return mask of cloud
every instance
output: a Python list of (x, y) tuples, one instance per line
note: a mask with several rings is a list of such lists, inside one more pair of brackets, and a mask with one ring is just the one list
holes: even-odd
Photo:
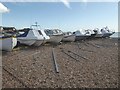
[(66, 7), (70, 8), (69, 0), (61, 0), (64, 4)]
[(10, 10), (1, 3), (0, 4), (0, 13), (10, 12), (8, 11)]

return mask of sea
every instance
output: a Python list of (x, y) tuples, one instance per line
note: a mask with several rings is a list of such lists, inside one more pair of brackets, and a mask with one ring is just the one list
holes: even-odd
[(109, 37), (113, 38), (120, 38), (120, 32), (115, 32), (114, 34)]

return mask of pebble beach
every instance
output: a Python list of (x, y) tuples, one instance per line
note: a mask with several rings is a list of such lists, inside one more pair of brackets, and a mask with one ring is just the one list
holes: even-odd
[[(60, 44), (56, 46), (54, 46), (50, 44), (41, 45), (40, 47), (27, 46), (23, 46), (17, 47), (11, 52), (7, 52), (3, 51), (2, 54), (2, 88), (118, 88), (118, 40), (116, 39), (105, 38), (103, 39), (96, 39), (83, 41), (73, 42), (63, 42)], [(56, 72), (55, 67), (55, 65), (53, 61), (52, 50), (53, 46), (54, 47), (54, 51), (58, 68), (59, 72)], [(64, 53), (66, 52), (67, 54)]]

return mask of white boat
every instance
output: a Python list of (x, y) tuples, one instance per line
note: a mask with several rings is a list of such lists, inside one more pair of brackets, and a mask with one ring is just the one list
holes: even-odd
[(50, 39), (46, 41), (48, 42), (57, 44), (60, 43), (63, 37), (63, 32), (61, 30), (57, 29), (46, 29), (44, 30), (45, 32), (50, 38)]
[(0, 50), (10, 51), (14, 50), (13, 49), (17, 44), (17, 38), (14, 36), (7, 36), (7, 33), (6, 35), (3, 33), (1, 33), (5, 31), (3, 31), (3, 27), (0, 27)]
[(85, 40), (91, 36), (91, 34), (89, 34), (83, 33), (79, 30), (76, 31), (72, 33), (75, 34), (76, 38), (75, 41), (84, 40)]
[(43, 32), (45, 31), (40, 29), (40, 25), (37, 25), (37, 22), (36, 25), (31, 25), (31, 29), (37, 31), (39, 34), (39, 38), (41, 39), (37, 40), (36, 41), (33, 45), (36, 46), (40, 46), (42, 44), (46, 43), (48, 39), (49, 41), (50, 37), (45, 34), (47, 33)]
[(74, 42), (76, 37), (73, 33), (72, 35), (72, 32), (64, 32), (64, 36), (62, 40), (62, 41), (73, 42)]
[(116, 32), (109, 30), (107, 26), (103, 28), (102, 27), (101, 31), (103, 35), (102, 37), (104, 38), (109, 37)]
[(8, 36), (0, 35), (0, 50), (10, 51), (14, 50), (13, 49), (17, 44), (17, 38), (12, 36)]
[[(18, 36), (17, 37), (19, 43), (31, 46), (31, 45), (35, 44), (36, 41), (39, 41), (39, 44), (42, 44), (44, 40), (44, 37), (42, 35), (41, 36), (37, 30), (34, 30), (30, 28), (26, 28), (22, 29), (20, 32), (19, 30), (20, 35)], [(38, 46), (37, 43), (36, 46)], [(21, 33), (21, 31), (22, 31), (22, 32)]]
[(95, 38), (102, 38), (103, 35), (101, 31), (97, 28), (92, 31), (94, 31), (96, 35), (95, 34)]
[(94, 38), (96, 34), (93, 30), (89, 29), (85, 30), (84, 30), (86, 35), (90, 35), (89, 39)]

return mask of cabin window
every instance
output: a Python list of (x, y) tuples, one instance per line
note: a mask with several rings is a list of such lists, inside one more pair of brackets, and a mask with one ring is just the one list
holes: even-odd
[(42, 34), (40, 30), (39, 29), (38, 31), (41, 36)]

